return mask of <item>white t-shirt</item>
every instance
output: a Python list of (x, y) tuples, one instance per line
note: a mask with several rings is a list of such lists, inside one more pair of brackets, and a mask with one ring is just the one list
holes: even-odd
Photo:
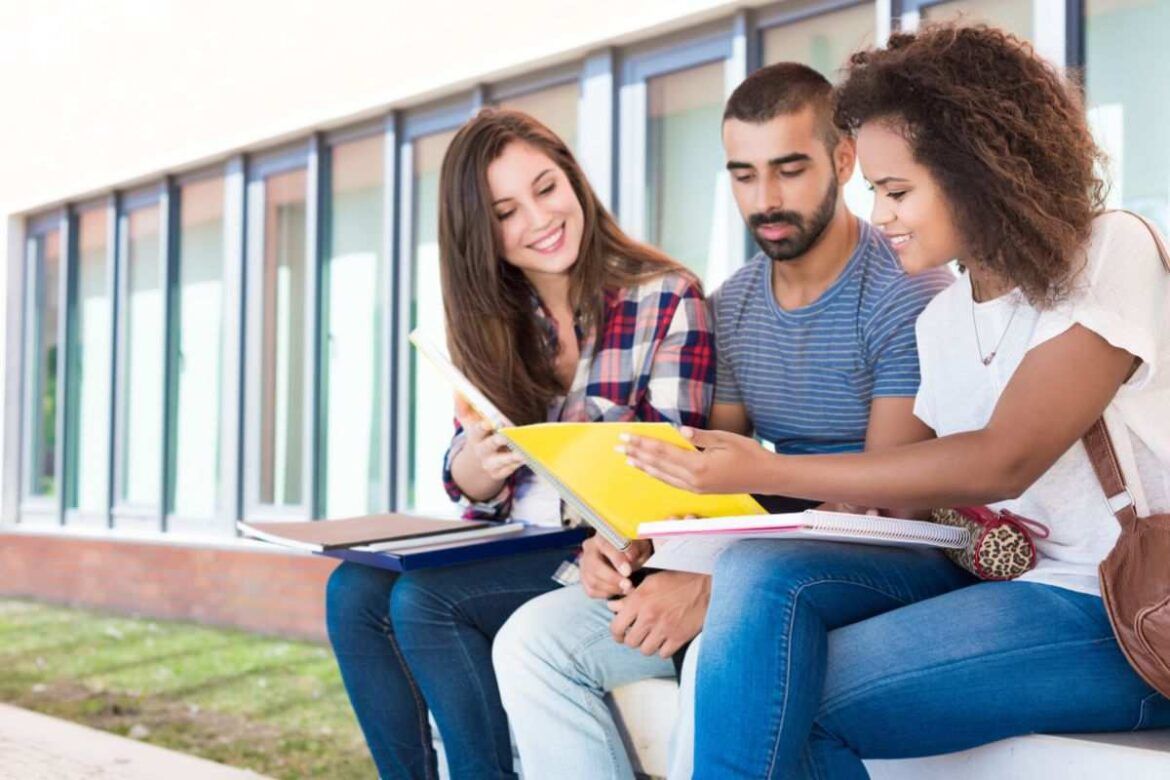
[[(965, 274), (930, 303), (916, 323), (922, 380), (913, 411), (940, 436), (981, 429), (988, 423), (1000, 396), (1027, 352), (1079, 324), (1141, 359), (1142, 364), (1109, 404), (1105, 417), (1139, 515), (1170, 511), (1170, 280), (1147, 228), (1132, 215), (1112, 211), (1095, 219), (1084, 268), (1079, 274), (1070, 297), (1052, 309), (1040, 311), (1030, 306), (1018, 290), (988, 302), (974, 303), (969, 276)], [(1036, 568), (1020, 578), (1099, 595), (1097, 567), (1116, 542), (1120, 530), (1082, 443), (1078, 442), (1019, 498), (993, 505), (1045, 524), (1051, 531), (1047, 539), (1035, 538), (1039, 554)], [(989, 354), (1003, 336), (994, 361), (983, 366), (976, 340), (976, 323), (983, 353)]]

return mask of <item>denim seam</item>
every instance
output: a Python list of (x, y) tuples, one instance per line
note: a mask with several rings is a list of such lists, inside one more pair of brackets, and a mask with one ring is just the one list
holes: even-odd
[(1055, 642), (996, 653), (987, 653), (977, 656), (947, 661), (927, 667), (903, 673), (892, 677), (884, 678), (863, 683), (839, 694), (832, 700), (823, 701), (818, 718), (830, 716), (851, 698), (861, 693), (868, 693), (872, 690), (882, 688), (903, 680), (921, 676), (961, 665), (980, 658), (993, 655), (1008, 657), (1054, 647), (1071, 647), (1096, 645), (1117, 641), (1111, 636), (1102, 638), (1064, 642)]
[(850, 585), (869, 590), (891, 599), (903, 605), (907, 603), (906, 599), (892, 594), (875, 585), (844, 579), (808, 579), (800, 583), (790, 592), (785, 645), (787, 649), (785, 664), (784, 692), (780, 707), (780, 720), (774, 732), (773, 746), (768, 762), (765, 776), (770, 777), (774, 772), (778, 754), (780, 737), (786, 720), (788, 699), (791, 688), (791, 673), (792, 669), (791, 646), (792, 627), (795, 617), (797, 603), (804, 590), (815, 585), (830, 584)]
[[(569, 660), (579, 678), (592, 678), (593, 676), (584, 670), (579, 660), (586, 651), (600, 642), (612, 638), (608, 630), (596, 632), (578, 642), (569, 652)], [(597, 708), (600, 702), (588, 692), (588, 688), (570, 680), (571, 691), (578, 696), (580, 705), (595, 716), (608, 717), (612, 723), (613, 718), (612, 714), (604, 703), (600, 703), (600, 712)], [(605, 739), (605, 745), (609, 752), (610, 764), (611, 769), (619, 763), (616, 747), (611, 740)], [(599, 694), (604, 696), (605, 692), (599, 684), (592, 688)], [(612, 773), (611, 777), (618, 778), (617, 773)]]
[[(464, 604), (480, 598), (533, 592), (533, 588), (517, 588), (505, 590), (496, 590), (490, 593), (483, 593), (471, 594), (449, 603), (451, 611), (461, 610)], [(490, 718), (490, 707), (483, 687), (479, 682), (477, 675), (471, 674), (472, 683), (475, 687), (481, 706), (481, 713), (484, 718)], [(460, 632), (455, 630), (455, 637), (468, 668), (474, 668), (475, 664), (466, 644), (463, 640)], [(532, 598), (543, 594), (546, 590), (541, 590), (533, 593)], [(510, 738), (508, 752), (510, 758), (512, 751)], [(507, 776), (501, 772), (500, 777)]]
[(1154, 691), (1142, 699), (1139, 709), (1139, 717), (1137, 723), (1131, 731), (1139, 731), (1146, 727), (1148, 718), (1148, 706), (1153, 700), (1161, 695), (1158, 691)]
[(428, 708), (407, 663), (398, 646), (393, 633), (392, 624), (388, 615), (380, 617), (380, 622), (384, 633), (400, 666), (406, 671), (406, 678), (408, 686), (416, 705), (416, 713), (419, 718), (420, 730), (424, 760), (423, 765), (427, 780), (438, 780), (437, 776), (431, 772), (431, 764), (430, 757), (434, 754), (433, 735), (431, 735), (427, 716)]

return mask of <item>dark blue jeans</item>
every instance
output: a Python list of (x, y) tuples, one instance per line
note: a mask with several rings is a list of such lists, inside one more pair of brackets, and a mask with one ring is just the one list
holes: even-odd
[(559, 586), (550, 578), (569, 551), (562, 549), (537, 552), (403, 574), (345, 562), (331, 574), (326, 593), (328, 633), (352, 704), (381, 778), (437, 778), (437, 763), (427, 718), (429, 706), (442, 737), (452, 778), (514, 778), (511, 741), (492, 666), (491, 645), (496, 632), (520, 605)]

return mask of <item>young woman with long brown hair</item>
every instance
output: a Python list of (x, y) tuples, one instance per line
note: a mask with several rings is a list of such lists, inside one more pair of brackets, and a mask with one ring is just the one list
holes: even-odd
[[(1132, 670), (1115, 638), (1100, 595), (1097, 568), (1119, 537), (1118, 512), (1130, 501), (1141, 518), (1170, 511), (1170, 280), (1150, 231), (1135, 215), (1104, 212), (1098, 160), (1078, 92), (1026, 44), (997, 29), (940, 26), (915, 34), (894, 34), (886, 48), (856, 54), (838, 96), (838, 123), (856, 133), (861, 167), (877, 193), (873, 216), (911, 274), (958, 260), (966, 272), (929, 304), (917, 322), (921, 380), (914, 411), (938, 438), (865, 454), (794, 456), (768, 454), (750, 440), (724, 433), (693, 431), (699, 454), (635, 440), (627, 449), (635, 464), (673, 484), (705, 492), (764, 491), (873, 506), (939, 507), (990, 504), (1047, 526), (1035, 568), (1014, 581), (939, 587), (938, 567), (951, 564), (915, 551), (817, 542), (747, 542), (731, 547), (717, 563), (698, 665), (695, 777), (866, 777), (862, 758), (893, 758), (945, 753), (1031, 732), (1123, 731), (1170, 725), (1170, 703)], [(1132, 495), (1106, 497), (1081, 438), (1104, 414)]]
[[(486, 109), (457, 132), (442, 164), (440, 201), (440, 260), (449, 349), (455, 364), (513, 422), (647, 420), (704, 427), (714, 379), (713, 340), (699, 284), (693, 275), (655, 250), (625, 236), (596, 197), (566, 145), (539, 122), (520, 112)], [(451, 775), (456, 778), (514, 777), (510, 737), (492, 669), (491, 641), (502, 624), (523, 603), (558, 586), (553, 578), (567, 551), (553, 550), (401, 575), (346, 563), (331, 576), (327, 597), (329, 631), (348, 693), (382, 778), (436, 777), (436, 760), (426, 714), (429, 707), (441, 732)], [(508, 452), (501, 437), (460, 402), (457, 430), (443, 469), (448, 492), (474, 516), (561, 525), (561, 502)], [(620, 582), (616, 567), (606, 567), (606, 575)], [(587, 543), (586, 556), (599, 554)]]

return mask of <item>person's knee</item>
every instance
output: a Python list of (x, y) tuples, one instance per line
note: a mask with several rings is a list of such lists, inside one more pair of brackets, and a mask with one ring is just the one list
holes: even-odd
[(326, 624), (331, 641), (335, 643), (348, 629), (356, 624), (365, 624), (371, 621), (382, 622), (388, 626), (389, 612), (389, 598), (395, 579), (393, 573), (350, 562), (343, 562), (330, 575), (325, 588)]
[(537, 664), (547, 665), (555, 661), (558, 635), (558, 624), (563, 612), (549, 596), (559, 595), (559, 591), (527, 602), (512, 614), (497, 634), (493, 644), (493, 661), (499, 677), (510, 677)]
[(816, 577), (830, 576), (853, 551), (848, 545), (830, 543), (769, 540), (743, 540), (732, 545), (718, 557), (714, 571), (714, 587), (733, 588), (740, 592), (753, 591), (763, 588), (772, 589), (790, 584), (797, 584)]
[(493, 643), (493, 664), (502, 689), (529, 684), (539, 678), (568, 676), (573, 666), (574, 638), (583, 622), (590, 601), (565, 588), (529, 601), (512, 614), (498, 633)]
[(389, 601), (389, 612), (392, 623), (397, 627), (413, 624), (449, 620), (454, 608), (443, 597), (436, 587), (424, 577), (412, 572), (401, 576), (396, 583)]

